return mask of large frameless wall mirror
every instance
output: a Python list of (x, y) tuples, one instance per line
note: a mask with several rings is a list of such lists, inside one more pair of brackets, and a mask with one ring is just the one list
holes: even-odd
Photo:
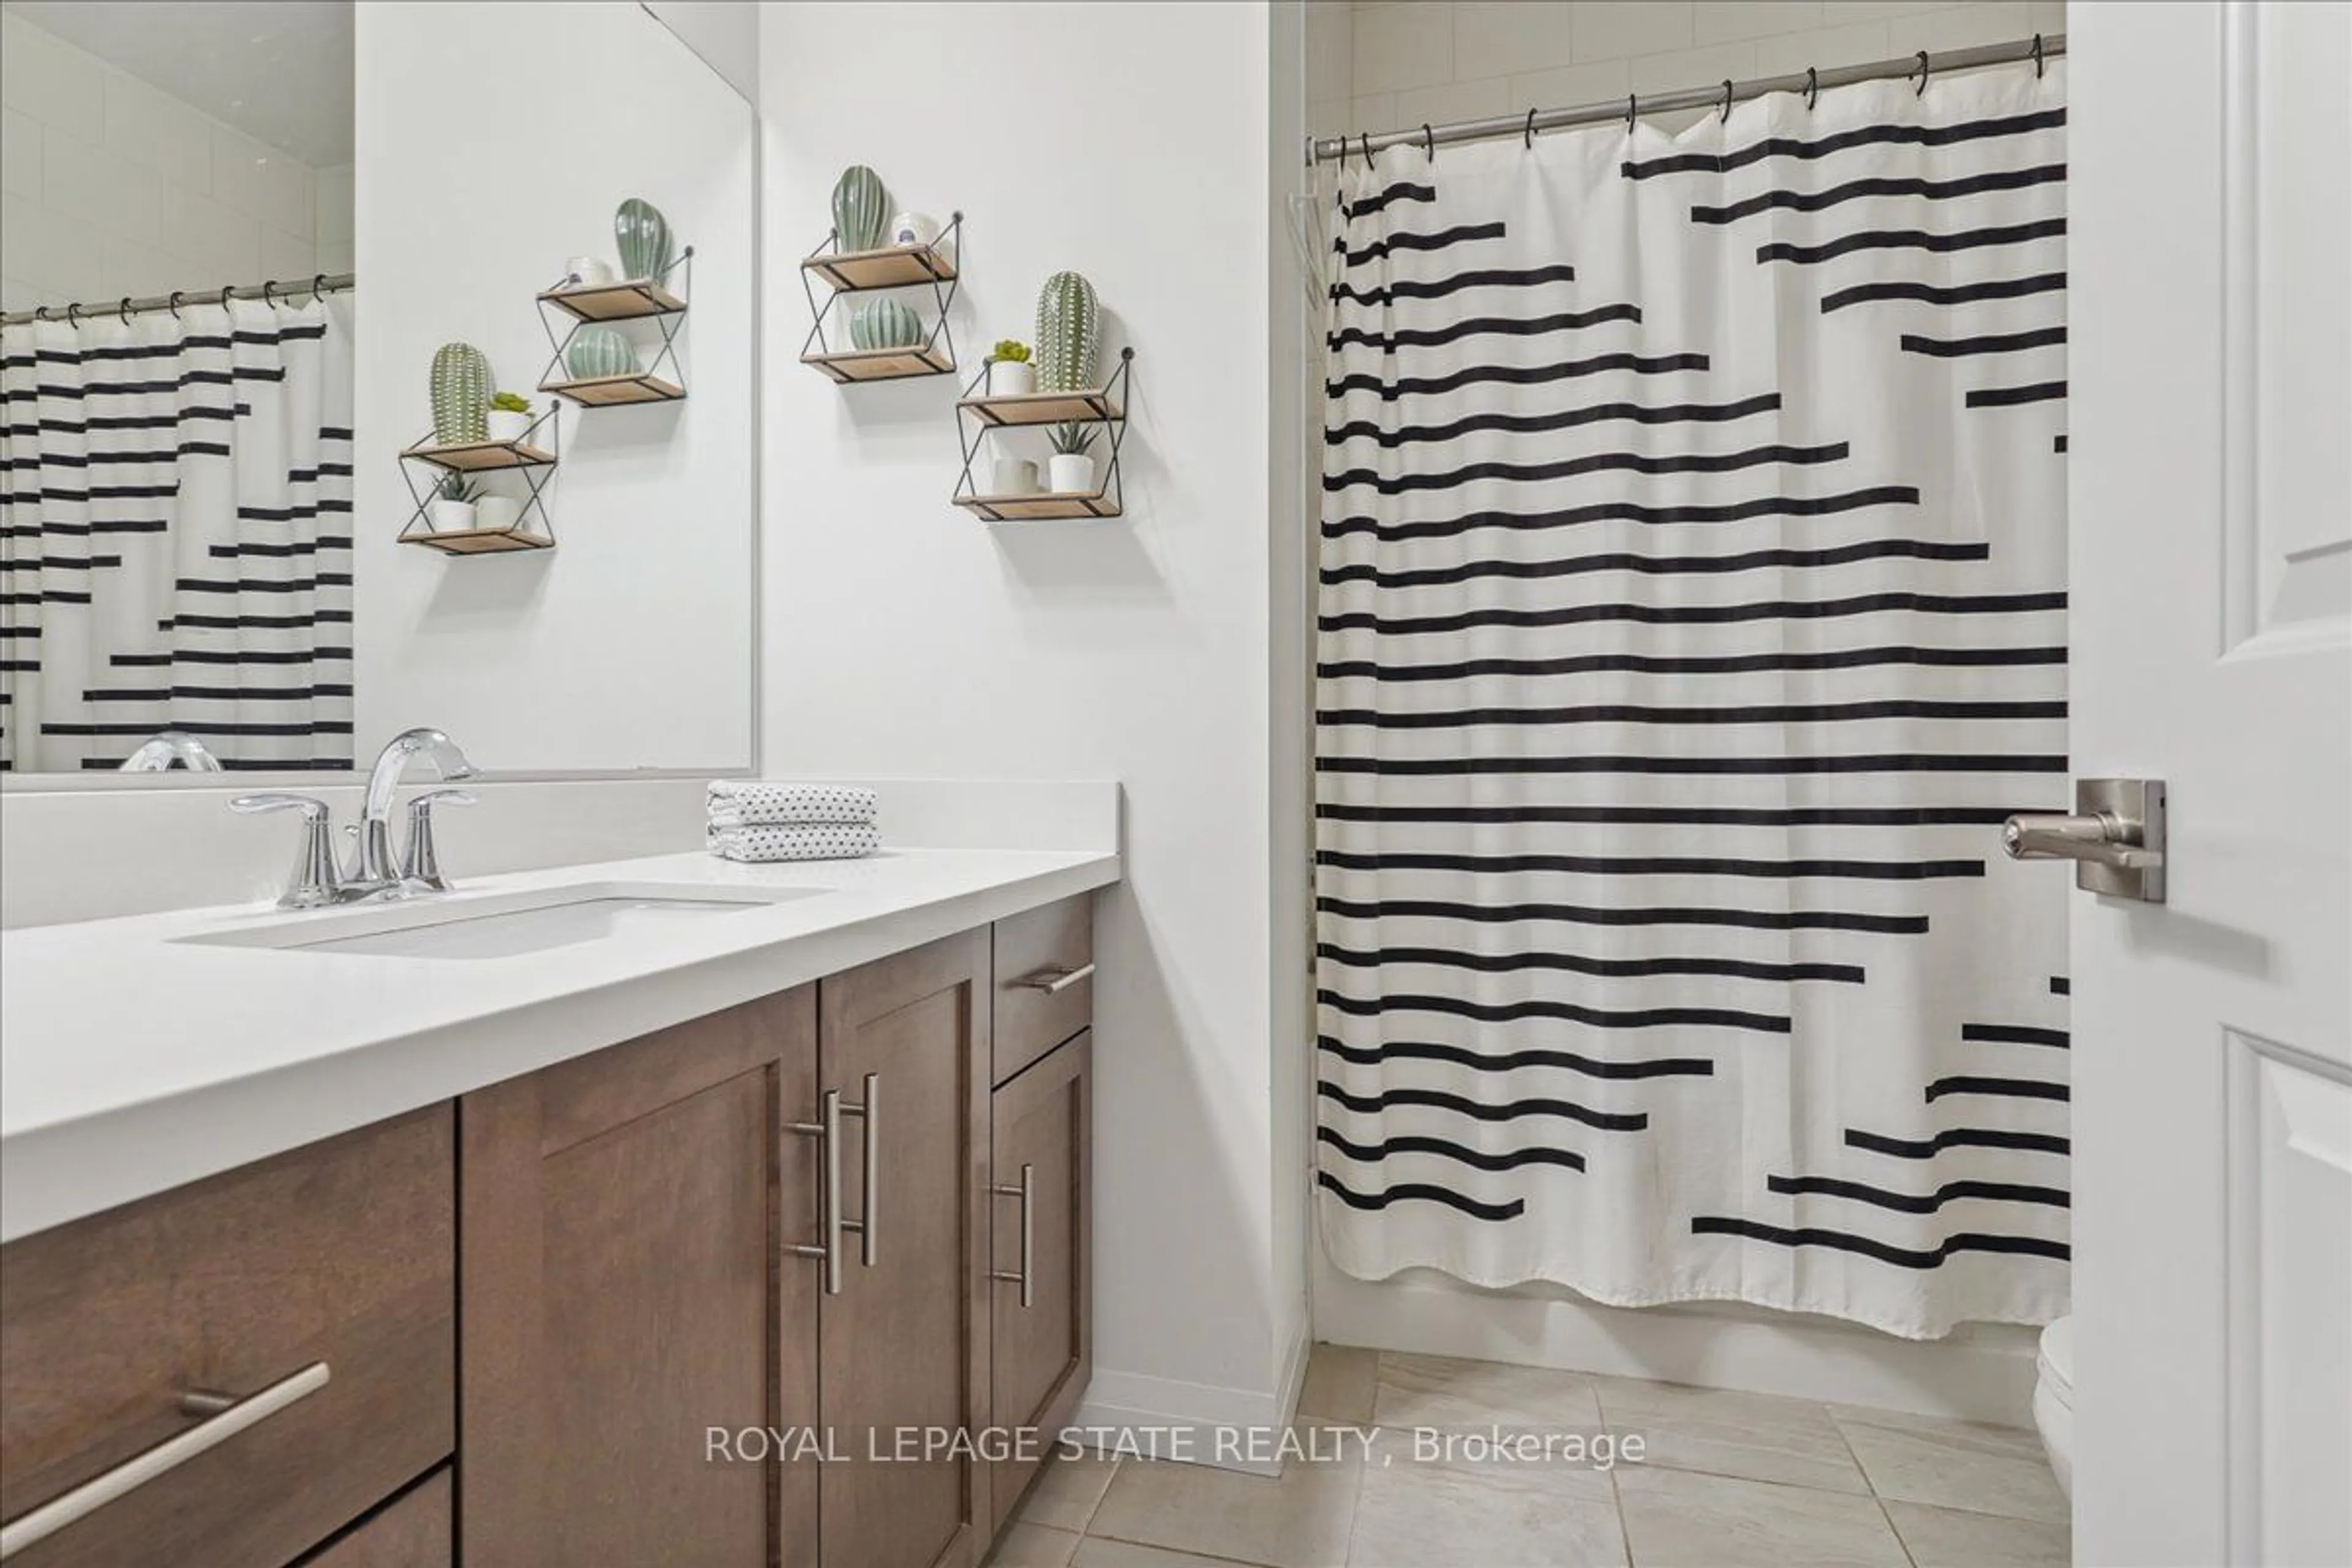
[(386, 739), (415, 724), (446, 729), (492, 777), (740, 771), (754, 760), (756, 117), (752, 107), (646, 7), (586, 1), (467, 5), (5, 0), (5, 326), (0, 326), (0, 763), (9, 788), (230, 782), (362, 769)]

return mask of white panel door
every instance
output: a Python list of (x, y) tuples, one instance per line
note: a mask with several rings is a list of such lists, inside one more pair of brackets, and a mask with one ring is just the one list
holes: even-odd
[(2154, 906), (2074, 893), (2076, 1378), (2075, 1543), (2084, 1564), (2352, 1564), (2352, 14), (2345, 4), (2116, 3), (2070, 10), (2072, 717), (2077, 775), (2164, 778), (2169, 785), (2168, 902)]

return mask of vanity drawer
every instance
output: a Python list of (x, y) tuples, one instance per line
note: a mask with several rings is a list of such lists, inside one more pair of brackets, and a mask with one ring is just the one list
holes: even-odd
[(163, 1542), (178, 1567), (285, 1564), (451, 1455), (454, 1442), (454, 1110), (445, 1103), (14, 1242), (0, 1256), (0, 1518), (20, 1530), (36, 1509), (67, 1497), (104, 1500), (10, 1559), (11, 1566), (152, 1564)]
[(994, 1011), (992, 1084), (1001, 1084), (1087, 1026), (1091, 1021), (1093, 957), (1090, 894), (1084, 894), (997, 921), (993, 928)]

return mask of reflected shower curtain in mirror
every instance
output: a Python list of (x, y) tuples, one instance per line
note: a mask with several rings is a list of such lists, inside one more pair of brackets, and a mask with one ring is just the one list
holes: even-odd
[(1318, 647), (1318, 1172), (1320, 1231), (1338, 1267), (1366, 1279), (1425, 1266), (1486, 1287), (1547, 1280), (1614, 1305), (1725, 1299), (1837, 1316), (1917, 1338), (1970, 1321), (2047, 1321), (2068, 1304), (2066, 872), (2001, 858), (2004, 814), (2066, 806), (2063, 79), (2055, 63), (1913, 85), (1899, 80), (1746, 103), (1676, 135), (1620, 125), (1437, 150), (1399, 146), (1343, 172), (1335, 224)]
[(8, 327), (0, 335), (0, 765), (23, 773), (113, 769), (152, 733), (172, 728), (196, 737), (231, 770), (352, 766), (352, 295), (293, 306), (235, 300), (121, 317), (105, 314)]

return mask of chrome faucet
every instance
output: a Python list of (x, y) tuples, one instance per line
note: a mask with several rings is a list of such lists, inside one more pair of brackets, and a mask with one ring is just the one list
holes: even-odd
[[(342, 878), (347, 898), (362, 898), (397, 889), (404, 881), (404, 872), (395, 867), (391, 849), (389, 822), (394, 794), (411, 760), (421, 756), (433, 763), (441, 779), (454, 782), (472, 776), (477, 771), (464, 753), (441, 730), (415, 727), (395, 735), (378, 754), (368, 777), (353, 854)], [(429, 816), (413, 816), (410, 861), (416, 861), (417, 837), (429, 835)], [(471, 804), (468, 795), (450, 804)]]
[(478, 772), (461, 751), (441, 731), (419, 727), (395, 736), (378, 756), (370, 773), (360, 822), (344, 829), (355, 840), (349, 865), (337, 867), (328, 805), (314, 796), (278, 793), (237, 796), (229, 802), (231, 809), (245, 814), (299, 809), (302, 817), (303, 839), (288, 885), (278, 904), (282, 909), (304, 909), (448, 890), (450, 885), (440, 870), (433, 833), (432, 809), (436, 805), (472, 805), (475, 796), (458, 789), (428, 790), (409, 801), (409, 837), (403, 859), (395, 869), (391, 851), (389, 823), (394, 796), (410, 760), (421, 755), (431, 761), (443, 779), (461, 780)]
[(184, 731), (166, 729), (147, 739), (117, 769), (126, 773), (167, 772), (176, 761), (191, 771), (217, 773), (223, 770), (220, 763), (201, 740)]

